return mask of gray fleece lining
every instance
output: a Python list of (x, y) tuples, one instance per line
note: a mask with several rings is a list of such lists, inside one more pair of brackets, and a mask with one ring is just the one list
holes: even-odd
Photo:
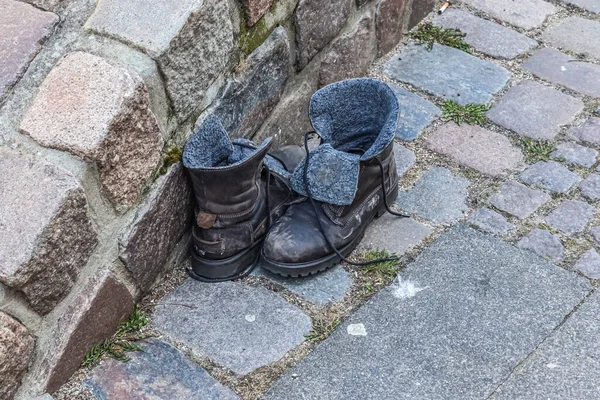
[[(323, 139), (322, 144), (310, 154), (308, 170), (310, 191), (314, 199), (337, 205), (347, 205), (352, 203), (357, 190), (360, 161), (368, 160), (380, 154), (394, 140), (399, 113), (399, 104), (393, 91), (383, 82), (369, 78), (359, 78), (346, 80), (328, 85), (315, 93), (311, 99), (309, 114), (314, 129)], [(293, 171), (292, 188), (299, 193), (306, 195), (303, 177), (304, 173), (304, 161)]]
[[(195, 134), (190, 138), (185, 147), (183, 155), (183, 163), (186, 168), (193, 169), (216, 169), (238, 165), (242, 163), (271, 142), (272, 138), (267, 138), (258, 146), (248, 139), (240, 138), (232, 141), (222, 125), (218, 117), (210, 114), (202, 123)], [(266, 156), (265, 163), (270, 169), (285, 177), (289, 177), (291, 175), (280, 162), (270, 156)], [(254, 148), (248, 148), (241, 145), (251, 146)]]

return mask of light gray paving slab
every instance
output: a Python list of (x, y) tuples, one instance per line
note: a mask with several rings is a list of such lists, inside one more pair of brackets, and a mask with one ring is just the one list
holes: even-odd
[(469, 44), (478, 51), (496, 58), (508, 59), (512, 59), (538, 46), (538, 42), (518, 32), (491, 21), (480, 18), (462, 10), (450, 8), (433, 20), (434, 25), (446, 28), (458, 29), (467, 36), (463, 40)]
[(460, 164), (474, 169), (484, 174), (498, 176), (507, 171), (517, 170), (523, 163), (523, 155), (519, 148), (513, 145), (507, 137), (502, 134), (477, 126), (464, 124), (460, 126), (453, 122), (449, 122), (440, 126), (435, 132), (429, 136), (426, 142), (427, 147), (439, 153), (446, 155)]
[(600, 245), (600, 226), (595, 226), (597, 227), (592, 227), (589, 232), (592, 237), (594, 241), (597, 245)]
[(548, 194), (538, 190), (530, 188), (516, 181), (510, 181), (503, 183), (499, 191), (490, 198), (490, 203), (497, 208), (521, 219), (528, 217), (551, 198)]
[(407, 141), (411, 141), (419, 137), (424, 129), (430, 125), (437, 117), (441, 116), (442, 112), (439, 108), (429, 101), (416, 94), (394, 85), (391, 86), (397, 98), (400, 106), (400, 115), (397, 128), (396, 137)]
[(591, 220), (596, 212), (596, 208), (585, 202), (577, 200), (566, 200), (561, 204), (551, 213), (545, 218), (545, 222), (549, 224), (553, 228), (565, 234), (570, 235), (584, 231), (586, 226)]
[(502, 67), (475, 57), (455, 48), (434, 44), (432, 51), (428, 51), (427, 46), (414, 44), (410, 44), (404, 48), (400, 54), (394, 57), (386, 64), (385, 71), (388, 76), (394, 80), (410, 84), (420, 89), (446, 99), (450, 99), (462, 104), (472, 103), (485, 104), (491, 100), (493, 95), (504, 87), (509, 77), (508, 71)]
[(397, 280), (356, 312), (322, 344), (283, 376), (265, 396), (268, 400), (359, 399), (397, 400), (404, 399), (486, 399), (514, 368), (560, 324), (563, 319), (591, 290), (589, 281), (573, 273), (552, 265), (503, 241), (459, 224), (442, 235), (399, 275)]
[(191, 400), (235, 400), (240, 399), (232, 390), (224, 386), (211, 376), (201, 367), (187, 358), (184, 354), (166, 342), (152, 338), (137, 343), (144, 351), (127, 353), (131, 360), (126, 362), (110, 359), (106, 359), (96, 368), (91, 371), (83, 382), (84, 387), (89, 388), (94, 398), (102, 400), (109, 399), (141, 399), (164, 400), (182, 399)]
[(593, 144), (600, 144), (600, 118), (595, 117), (591, 117), (580, 125), (574, 127), (568, 132), (575, 138), (580, 141)]
[(380, 249), (386, 250), (397, 255), (401, 255), (418, 245), (430, 235), (433, 231), (431, 228), (411, 218), (402, 218), (387, 213), (373, 222), (367, 229), (364, 237), (358, 247), (358, 251), (369, 249), (373, 250)]
[(535, 53), (523, 64), (523, 68), (541, 78), (566, 87), (586, 95), (596, 97), (600, 97), (600, 80), (596, 77), (600, 76), (600, 65), (585, 62), (578, 60), (555, 49), (549, 48), (543, 48)]
[(576, 263), (575, 268), (582, 273), (587, 277), (593, 279), (600, 279), (600, 256), (596, 250), (592, 248), (585, 253)]
[(543, 343), (539, 348), (498, 391), (498, 399), (526, 400), (598, 399), (598, 383), (600, 379), (600, 340), (600, 320), (597, 315), (600, 308), (600, 291), (596, 291), (566, 320), (564, 324)]
[(489, 14), (494, 17), (502, 20), (518, 27), (529, 30), (541, 26), (549, 15), (555, 14), (558, 10), (558, 8), (547, 2), (540, 0), (524, 0), (512, 1), (508, 3), (491, 0), (460, 0)]
[(596, 162), (596, 158), (599, 152), (594, 149), (569, 142), (565, 142), (557, 145), (555, 151), (550, 155), (556, 159), (563, 159), (567, 164), (583, 166), (589, 168), (593, 166)]
[(397, 143), (394, 143), (393, 148), (396, 165), (397, 172), (399, 177), (403, 176), (405, 172), (409, 170), (416, 162), (416, 157), (415, 152)]
[(600, 175), (596, 174), (589, 174), (579, 186), (580, 191), (583, 196), (589, 200), (594, 201), (600, 200)]
[(159, 302), (153, 315), (152, 326), (173, 341), (183, 344), (199, 355), (206, 357), (238, 374), (244, 375), (280, 359), (289, 351), (304, 341), (311, 328), (310, 318), (295, 306), (287, 302), (277, 294), (262, 287), (250, 286), (235, 282), (213, 283), (201, 283), (190, 278)]
[(486, 114), (489, 119), (501, 126), (524, 136), (536, 139), (552, 139), (559, 133), (561, 126), (571, 123), (583, 109), (584, 105), (582, 101), (557, 90), (532, 81), (524, 81), (508, 90), (493, 106)]
[(553, 47), (561, 48), (578, 54), (582, 54), (589, 58), (600, 60), (600, 22), (582, 18), (577, 16), (573, 16), (566, 19), (560, 24), (550, 28), (542, 34), (543, 40)]
[(582, 179), (581, 177), (562, 165), (554, 161), (540, 161), (531, 166), (519, 175), (519, 179), (524, 183), (552, 191), (558, 193), (566, 193), (574, 186), (578, 184)]
[(451, 171), (445, 168), (438, 167), (434, 167), (424, 173), (418, 180), (413, 187), (407, 190), (400, 191), (397, 198), (396, 203), (401, 209), (408, 213), (416, 215), (435, 223), (449, 223), (460, 219), (468, 208), (466, 204), (467, 190), (470, 182), (463, 178), (454, 176)]
[(600, 1), (598, 0), (558, 0), (561, 2), (577, 6), (589, 11), (597, 13), (600, 13)]
[(517, 243), (517, 247), (531, 251), (548, 260), (555, 262), (562, 260), (564, 253), (564, 247), (558, 237), (546, 230), (535, 228), (525, 236)]
[(313, 303), (322, 305), (328, 303), (342, 300), (352, 286), (352, 279), (350, 275), (340, 264), (328, 270), (312, 276), (300, 278), (286, 278), (273, 274), (266, 270), (258, 268), (253, 271), (252, 275), (258, 277), (263, 277), (295, 293)]
[(507, 233), (515, 228), (514, 224), (509, 223), (504, 216), (496, 212), (486, 208), (480, 208), (470, 215), (466, 221), (489, 233), (502, 235)]

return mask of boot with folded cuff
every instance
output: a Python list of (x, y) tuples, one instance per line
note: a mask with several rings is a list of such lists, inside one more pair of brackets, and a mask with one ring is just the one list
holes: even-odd
[(192, 180), (196, 203), (191, 252), (192, 257), (191, 268), (188, 272), (195, 279), (207, 282), (218, 282), (236, 279), (248, 275), (257, 264), (263, 240), (271, 225), (285, 212), (288, 203), (296, 197), (289, 187), (290, 172), (305, 156), (304, 150), (297, 146), (285, 147), (268, 155), (272, 142), (270, 138), (257, 145), (246, 139), (236, 139), (232, 141), (217, 117), (209, 115), (190, 139), (184, 149), (183, 162)]
[(368, 225), (377, 217), (390, 210), (389, 205), (396, 199), (398, 192), (398, 178), (393, 151), (393, 145), (399, 113), (399, 105), (395, 94), (385, 83), (369, 78), (347, 80), (331, 84), (317, 91), (311, 98), (309, 114), (314, 129), (321, 138), (321, 144), (309, 153), (295, 169), (291, 178), (291, 185), (294, 191), (304, 196), (304, 201), (295, 201), (271, 228), (263, 244), (261, 267), (273, 273), (288, 277), (307, 276), (327, 269), (335, 265), (351, 253), (361, 240)]

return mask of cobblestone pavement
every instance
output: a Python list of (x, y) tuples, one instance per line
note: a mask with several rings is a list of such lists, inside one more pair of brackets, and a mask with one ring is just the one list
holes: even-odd
[[(146, 342), (146, 353), (135, 353), (129, 365), (108, 359), (89, 373), (85, 371), (77, 377), (95, 398), (129, 398), (122, 393), (140, 393), (143, 398), (278, 399), (600, 399), (600, 296), (595, 290), (600, 283), (600, 220), (597, 206), (600, 199), (600, 23), (600, 0), (518, 1), (461, 0), (442, 15), (428, 17), (434, 25), (463, 30), (472, 53), (436, 44), (430, 51), (408, 39), (372, 67), (372, 74), (392, 85), (403, 107), (396, 151), (402, 187), (395, 206), (412, 217), (400, 220), (387, 215), (372, 224), (356, 254), (372, 249), (385, 249), (401, 256), (402, 268), (390, 285), (354, 268), (341, 265), (313, 278), (284, 280), (260, 271), (240, 282), (208, 285), (188, 280), (161, 299), (153, 301), (152, 327), (158, 337)], [(458, 125), (440, 120), (445, 99), (491, 105), (482, 126)], [(68, 398), (69, 384), (57, 395)]]

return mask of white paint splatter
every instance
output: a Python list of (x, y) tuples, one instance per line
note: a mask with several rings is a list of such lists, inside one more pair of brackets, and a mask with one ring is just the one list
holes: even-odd
[(256, 320), (256, 316), (254, 315), (247, 314), (249, 315), (245, 315), (245, 320), (249, 322), (254, 322)]
[(352, 324), (348, 325), (347, 329), (347, 333), (350, 335), (357, 336), (367, 336), (366, 328), (365, 328), (364, 324), (360, 323), (356, 324)]
[(563, 72), (567, 70), (568, 69), (564, 66), (561, 66), (561, 71), (563, 71)]
[(550, 363), (546, 365), (547, 368), (552, 369), (558, 368), (559, 366), (558, 364)]
[(415, 296), (419, 292), (424, 290), (429, 287), (421, 288), (417, 287), (413, 282), (409, 281), (403, 281), (399, 276), (398, 278), (398, 283), (396, 287), (393, 292), (394, 297), (401, 299), (410, 298)]

